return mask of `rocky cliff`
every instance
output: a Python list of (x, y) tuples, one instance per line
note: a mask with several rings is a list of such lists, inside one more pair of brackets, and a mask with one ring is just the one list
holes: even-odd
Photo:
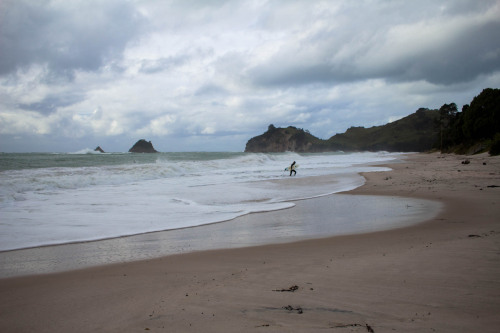
[(150, 140), (149, 142), (143, 139), (142, 139), (138, 141), (129, 149), (129, 152), (138, 153), (156, 153), (159, 152), (155, 150)]
[(319, 152), (329, 150), (326, 146), (326, 141), (320, 139), (301, 129), (298, 129), (292, 126), (285, 128), (277, 128), (270, 124), (266, 133), (255, 137), (249, 140), (246, 145), (245, 152), (282, 152), (286, 151), (305, 152)]

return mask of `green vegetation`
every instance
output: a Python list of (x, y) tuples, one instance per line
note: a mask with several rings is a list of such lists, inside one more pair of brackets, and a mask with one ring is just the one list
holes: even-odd
[(490, 154), (493, 155), (500, 155), (500, 133), (497, 133), (494, 138), (490, 148)]
[(440, 109), (440, 128), (441, 142), (440, 149), (445, 152), (470, 153), (476, 153), (488, 151), (493, 155), (498, 155), (500, 136), (500, 89), (493, 89), (489, 88), (483, 90), (480, 94), (473, 99), (470, 105), (463, 105), (462, 112), (458, 112), (455, 103), (443, 105)]
[(273, 152), (294, 151), (298, 152), (347, 151), (378, 151), (419, 152), (439, 149), (444, 152), (473, 153), (488, 151), (493, 155), (500, 154), (500, 89), (494, 89), (488, 88), (474, 98), (470, 105), (465, 105), (459, 113), (455, 103), (445, 104), (438, 110), (432, 110), (424, 108), (419, 109), (413, 114), (385, 125), (368, 128), (360, 127), (351, 127), (344, 133), (336, 135), (327, 140), (320, 139), (303, 130), (292, 126), (285, 128), (277, 128), (270, 124), (266, 133), (248, 140), (245, 151), (250, 152)]
[(435, 124), (438, 118), (437, 110), (421, 109), (406, 117), (388, 124), (369, 128), (357, 127), (351, 127), (344, 133), (333, 136), (328, 141), (332, 147), (340, 147), (342, 150), (353, 151), (426, 151), (432, 149), (435, 143), (435, 139), (438, 133)]

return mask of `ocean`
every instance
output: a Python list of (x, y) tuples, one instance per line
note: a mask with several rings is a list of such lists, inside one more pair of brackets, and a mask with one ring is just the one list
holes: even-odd
[[(401, 158), (401, 154), (380, 152), (348, 153), (343, 152), (310, 154), (281, 153), (198, 152), (143, 154), (123, 153), (97, 153), (88, 149), (73, 153), (0, 153), (0, 251), (103, 239), (197, 226), (230, 220), (252, 213), (281, 210), (293, 207), (294, 201), (323, 196), (356, 188), (364, 183), (364, 178), (357, 173), (362, 172), (390, 170), (384, 167), (368, 166)], [(294, 161), (299, 165), (296, 176), (290, 178), (289, 173), (283, 170)], [(328, 176), (329, 182), (309, 181), (318, 176)], [(283, 184), (279, 182), (285, 179), (291, 180)]]

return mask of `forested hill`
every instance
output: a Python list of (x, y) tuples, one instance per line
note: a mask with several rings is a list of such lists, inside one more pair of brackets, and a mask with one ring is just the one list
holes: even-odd
[(294, 127), (280, 128), (270, 125), (265, 133), (249, 140), (246, 145), (245, 152), (282, 152), (286, 151), (305, 152), (344, 151), (380, 151), (419, 152), (437, 149), (448, 152), (471, 153), (488, 151), (492, 154), (500, 154), (500, 89), (494, 89), (488, 88), (474, 98), (470, 105), (464, 105), (460, 113), (454, 103), (444, 105), (438, 110), (431, 110), (423, 108), (408, 116), (385, 125), (368, 128), (360, 127), (351, 127), (344, 133), (336, 135), (326, 140), (320, 139), (311, 134), (307, 130), (299, 129)]
[(337, 134), (329, 139), (330, 146), (337, 147), (345, 151), (380, 151), (417, 152), (426, 151), (432, 149), (439, 133), (439, 129), (436, 125), (439, 118), (439, 110), (420, 109), (414, 113), (401, 119), (382, 126), (377, 126), (369, 128), (357, 127), (352, 127), (342, 134)]
[(344, 151), (424, 151), (432, 148), (438, 133), (435, 124), (438, 120), (439, 114), (438, 110), (419, 109), (416, 113), (394, 122), (385, 125), (368, 128), (358, 127), (351, 127), (345, 133), (336, 135), (327, 140), (319, 139), (308, 132), (291, 126), (286, 128), (277, 128), (271, 124), (266, 132), (247, 141), (245, 152), (282, 152), (286, 151), (305, 152)]

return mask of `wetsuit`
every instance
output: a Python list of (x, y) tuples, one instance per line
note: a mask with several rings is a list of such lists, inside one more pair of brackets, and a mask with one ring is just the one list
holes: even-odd
[(292, 176), (292, 173), (293, 171), (294, 175), (296, 175), (296, 171), (294, 170), (294, 166), (296, 162), (295, 161), (291, 164), (290, 171), (290, 176)]

